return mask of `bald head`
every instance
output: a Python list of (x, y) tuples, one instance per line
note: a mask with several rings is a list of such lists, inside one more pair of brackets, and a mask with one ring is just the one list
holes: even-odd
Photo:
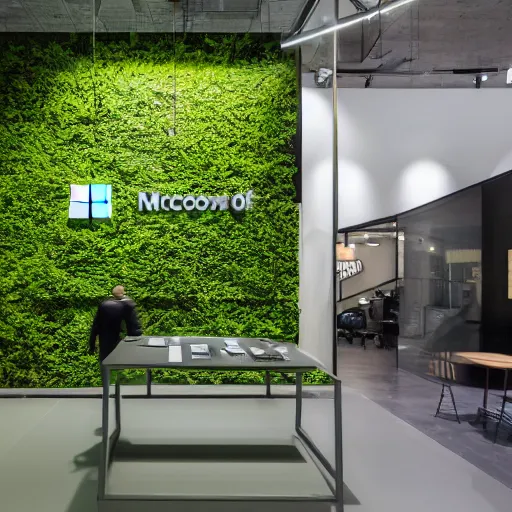
[(121, 285), (117, 285), (112, 289), (112, 293), (115, 298), (119, 299), (123, 298), (125, 294), (125, 290), (123, 286)]

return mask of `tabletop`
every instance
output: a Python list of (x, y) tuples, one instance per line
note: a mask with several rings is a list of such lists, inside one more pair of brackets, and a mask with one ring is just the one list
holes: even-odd
[[(101, 364), (105, 367), (111, 369), (140, 368), (146, 369), (157, 368), (168, 368), (216, 370), (266, 370), (290, 372), (294, 371), (303, 372), (322, 368), (321, 364), (315, 359), (301, 351), (294, 343), (279, 343), (263, 338), (235, 338), (201, 337), (143, 336), (132, 341), (122, 340), (114, 350)], [(238, 342), (240, 347), (248, 353), (251, 347), (265, 349), (286, 346), (289, 360), (255, 360), (251, 355), (230, 355), (224, 349), (226, 345), (226, 340)], [(193, 359), (190, 344), (207, 344), (211, 355), (211, 359)], [(181, 346), (182, 362), (169, 362), (169, 346)], [(160, 339), (166, 346), (147, 346), (150, 340)]]
[(454, 352), (449, 360), (452, 362), (458, 362), (464, 364), (474, 364), (480, 366), (497, 369), (512, 369), (512, 356), (498, 353), (476, 352)]

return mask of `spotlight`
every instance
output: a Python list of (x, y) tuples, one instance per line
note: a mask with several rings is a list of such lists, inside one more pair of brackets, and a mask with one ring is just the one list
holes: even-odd
[(430, 252), (434, 252), (435, 251), (435, 247), (434, 246), (430, 246), (429, 250)]
[(369, 247), (376, 247), (380, 246), (380, 244), (377, 240), (369, 238), (368, 237), (367, 239), (365, 235), (366, 240), (366, 245)]
[(320, 68), (315, 75), (315, 82), (317, 87), (322, 88), (329, 88), (332, 84), (332, 80), (333, 70), (326, 68)]
[(479, 74), (473, 79), (473, 83), (474, 83), (477, 89), (478, 89), (481, 87), (481, 83), (487, 81), (488, 79), (488, 75), (484, 74)]

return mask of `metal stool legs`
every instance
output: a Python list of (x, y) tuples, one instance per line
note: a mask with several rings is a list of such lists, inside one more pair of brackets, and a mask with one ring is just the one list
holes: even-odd
[(450, 395), (453, 408), (455, 412), (457, 422), (460, 424), (460, 420), (456, 406), (455, 400), (454, 397), (453, 392), (450, 385), (442, 383), (442, 387), (441, 394), (435, 417), (438, 417), (441, 411), (441, 406), (443, 402), (445, 395), (445, 388), (448, 388)]
[(493, 443), (496, 443), (498, 438), (499, 430), (503, 417), (505, 406), (505, 404), (506, 402), (504, 398), (503, 401), (500, 414), (499, 419), (496, 426), (495, 434)]
[(441, 405), (443, 401), (444, 397), (444, 392), (445, 386), (443, 383), (442, 388), (440, 398), (436, 412), (435, 417), (438, 417), (440, 411)]
[(456, 416), (457, 421), (460, 425), (460, 419), (457, 410), (455, 401), (453, 393), (451, 386), (448, 386), (448, 388), (450, 392), (452, 401)]
[(505, 371), (504, 386), (504, 394), (502, 402), (502, 405), (498, 422), (496, 428), (494, 439), (494, 443), (498, 442), (497, 441), (500, 426), (502, 422), (506, 404), (509, 400), (507, 399), (508, 381), (508, 370)]

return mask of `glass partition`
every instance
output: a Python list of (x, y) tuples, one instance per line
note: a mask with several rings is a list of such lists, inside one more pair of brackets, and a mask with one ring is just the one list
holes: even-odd
[(480, 346), (482, 222), (482, 200), (481, 187), (476, 187), (435, 202), (398, 217), (398, 229), (405, 234), (403, 258), (404, 278), (401, 284), (400, 329), (400, 352), (399, 363), (401, 368), (423, 374), (427, 371), (432, 354), (447, 351), (478, 351)]

